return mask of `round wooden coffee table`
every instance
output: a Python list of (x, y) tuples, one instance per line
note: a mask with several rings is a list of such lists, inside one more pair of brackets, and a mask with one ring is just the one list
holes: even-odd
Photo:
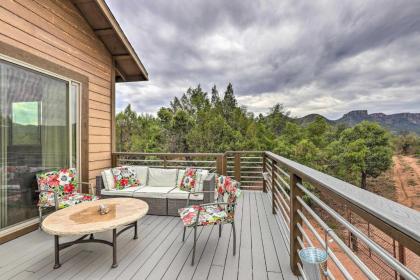
[[(139, 199), (127, 198), (113, 198), (81, 203), (74, 206), (59, 210), (46, 217), (42, 224), (42, 229), (48, 233), (54, 235), (55, 261), (54, 268), (60, 268), (59, 251), (75, 244), (92, 242), (97, 243), (102, 243), (113, 247), (113, 268), (117, 267), (117, 236), (130, 228), (134, 227), (134, 239), (137, 239), (137, 221), (147, 214), (149, 208), (147, 203)], [(94, 238), (94, 233), (103, 232), (111, 229), (113, 233), (113, 238), (112, 242)], [(73, 235), (82, 235), (82, 237), (70, 242), (59, 244), (59, 236), (70, 236)], [(98, 210), (101, 203), (109, 208), (109, 213), (101, 215)], [(117, 232), (117, 227), (124, 226), (124, 228)], [(84, 239), (89, 235), (89, 239)]]

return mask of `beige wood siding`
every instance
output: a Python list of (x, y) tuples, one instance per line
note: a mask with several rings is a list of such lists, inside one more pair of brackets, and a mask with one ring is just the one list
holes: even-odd
[(111, 128), (112, 110), (111, 106), (112, 70), (112, 59), (110, 54), (78, 11), (69, 1), (61, 0), (5, 0), (0, 2), (0, 41), (1, 41), (56, 64), (60, 65), (88, 77), (88, 104), (81, 104), (88, 107), (88, 143), (81, 143), (88, 146), (88, 178), (93, 184), (96, 175), (103, 169), (111, 166)]

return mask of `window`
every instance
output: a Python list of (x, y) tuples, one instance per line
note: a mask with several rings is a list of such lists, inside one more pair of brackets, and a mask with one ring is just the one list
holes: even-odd
[(11, 145), (39, 145), (41, 140), (40, 137), (39, 123), (40, 119), (40, 102), (16, 102), (12, 104), (12, 129), (11, 138), (12, 136)]

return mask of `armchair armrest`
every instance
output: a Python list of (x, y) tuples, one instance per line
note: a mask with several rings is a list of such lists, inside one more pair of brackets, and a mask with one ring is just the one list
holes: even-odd
[(214, 173), (209, 173), (203, 180), (203, 191), (205, 192), (204, 195), (203, 202), (206, 203), (213, 202), (214, 200), (214, 195), (211, 195), (211, 192), (214, 192), (216, 188), (216, 174)]
[(55, 209), (57, 210), (59, 209), (59, 205), (58, 196), (57, 192), (53, 190), (49, 191), (45, 190), (38, 190), (40, 189), (34, 191), (41, 194), (42, 193), (47, 193), (47, 194), (51, 192), (53, 192), (54, 197), (54, 201)]
[[(213, 193), (213, 202), (214, 200), (215, 202), (214, 197), (215, 190), (213, 191), (202, 191), (192, 192), (188, 193), (187, 204), (186, 203), (187, 208), (190, 204), (189, 205), (190, 197), (191, 195), (200, 194), (209, 194)], [(204, 202), (206, 202), (205, 199)], [(208, 199), (209, 200), (212, 198)], [(211, 198), (211, 195), (210, 196)]]

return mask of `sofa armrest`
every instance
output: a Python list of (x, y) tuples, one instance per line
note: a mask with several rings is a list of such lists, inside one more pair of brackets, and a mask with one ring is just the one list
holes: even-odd
[(101, 197), (101, 190), (104, 189), (104, 185), (102, 176), (97, 176), (96, 179), (96, 185), (95, 194), (97, 197)]
[(215, 181), (216, 177), (215, 173), (209, 173), (203, 181), (203, 190), (204, 192), (203, 203), (210, 203), (214, 202), (214, 201)]

